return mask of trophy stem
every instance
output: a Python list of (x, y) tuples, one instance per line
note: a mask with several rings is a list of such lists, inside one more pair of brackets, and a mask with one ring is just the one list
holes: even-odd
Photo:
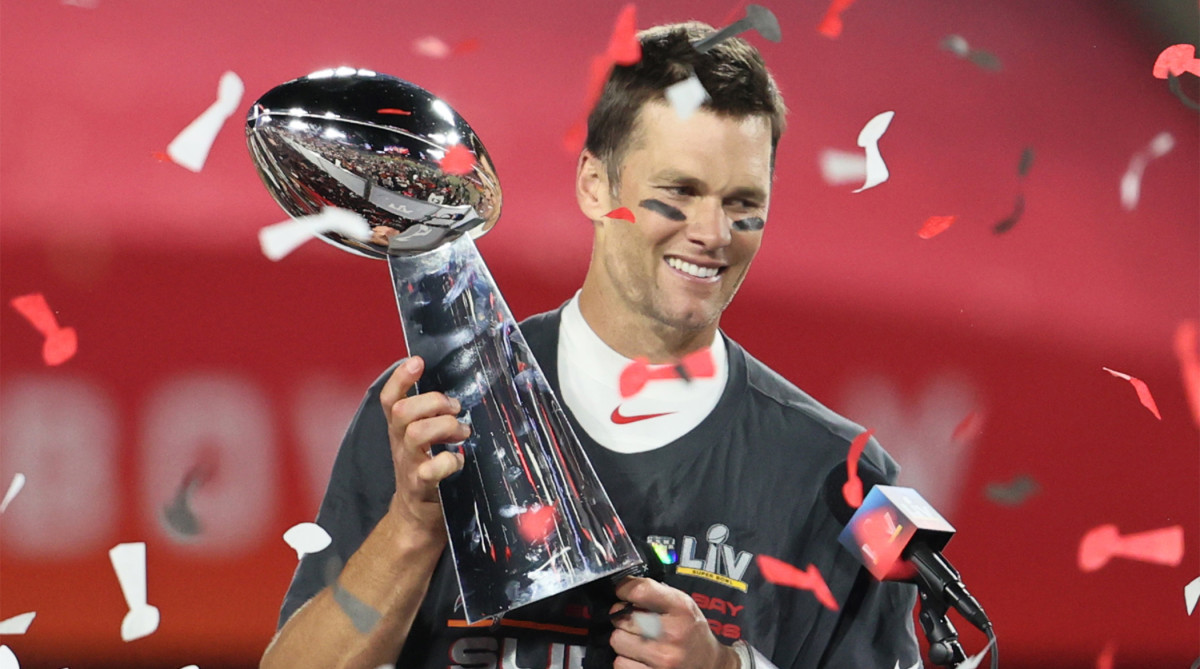
[(417, 387), (422, 391), (438, 390), (459, 400), (463, 408), (462, 419), (471, 425), (473, 435), (462, 444), (436, 445), (433, 450), (456, 449), (464, 453), (464, 469), (442, 481), (439, 487), (449, 541), (468, 622), (497, 617), (515, 608), (635, 567), (642, 562), (549, 385), (471, 238), (464, 234), (454, 241), (419, 254), (387, 256), (408, 352), (424, 358), (426, 370)]

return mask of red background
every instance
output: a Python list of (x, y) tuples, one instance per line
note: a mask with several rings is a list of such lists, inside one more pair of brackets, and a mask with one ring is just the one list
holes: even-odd
[[(367, 383), (404, 350), (384, 265), (313, 243), (274, 264), (257, 250), (256, 230), (284, 218), (257, 178), (242, 139), (240, 111), (225, 127), (198, 175), (154, 156), (214, 99), (220, 73), (233, 69), (247, 84), (241, 108), (278, 83), (324, 67), (352, 65), (401, 76), (433, 90), (467, 118), (488, 146), (505, 188), (505, 216), (479, 246), (518, 317), (557, 306), (580, 285), (591, 239), (570, 191), (574, 157), (563, 149), (563, 135), (580, 116), (589, 58), (603, 49), (620, 3), (189, 2), (1, 1), (0, 6), (0, 300), (39, 291), (80, 339), (79, 355), (58, 368), (41, 364), (39, 335), (7, 305), (0, 312), (0, 489), (29, 461), (40, 467), (0, 520), (0, 619), (37, 610), (27, 635), (1, 637), (26, 667), (250, 666), (269, 640), (296, 555), (280, 539), (285, 529), (313, 516), (337, 437)], [(1200, 652), (1200, 636), (1183, 603), (1182, 587), (1200, 574), (1197, 437), (1171, 341), (1178, 324), (1200, 313), (1200, 167), (1196, 116), (1150, 74), (1156, 55), (1173, 42), (1197, 42), (1194, 2), (1169, 22), (1183, 34), (1145, 28), (1126, 5), (1097, 1), (860, 1), (844, 13), (845, 34), (833, 41), (816, 33), (824, 3), (775, 3), (785, 40), (760, 44), (793, 110), (780, 153), (770, 220), (756, 267), (723, 323), (749, 350), (826, 403), (871, 428), (960, 531), (946, 552), (995, 621), (1007, 666), (1089, 667), (1108, 642), (1116, 644), (1116, 667), (1187, 666)], [(1092, 574), (1075, 566), (1080, 538), (1104, 522), (1130, 534), (1182, 524), (1187, 552), (1177, 568), (1118, 559)], [(827, 147), (851, 151), (863, 123), (886, 109), (897, 113), (880, 145), (892, 179), (861, 194), (822, 182), (817, 156)], [(147, 541), (149, 601), (163, 612), (157, 633), (126, 644), (118, 636), (125, 605), (105, 552), (127, 541)], [(214, 479), (196, 494), (206, 532), (197, 543), (179, 544), (163, 532), (155, 516), (204, 449), (220, 454)], [(1122, 210), (1117, 187), (1131, 156), (1164, 129), (1175, 135), (1176, 149), (1147, 167), (1138, 209)], [(726, 23), (735, 3), (671, 1), (639, 4), (638, 26), (687, 18)], [(1004, 68), (988, 72), (937, 47), (952, 32), (999, 56)], [(438, 61), (414, 53), (411, 42), (431, 34), (451, 43), (477, 38), (479, 49)], [(1041, 490), (1016, 507), (997, 504), (984, 491), (1021, 475), (1037, 480)], [(1101, 371), (1106, 366), (1146, 380), (1163, 415), (1161, 423), (1139, 405), (1130, 385)], [(930, 241), (915, 235), (927, 216), (953, 214), (959, 222)], [(982, 416), (978, 432), (958, 449), (948, 435), (971, 410)], [(103, 466), (72, 469), (93, 440), (111, 444)], [(990, 228), (1011, 213), (1018, 192), (1028, 205), (1016, 227), (999, 237)], [(205, 443), (249, 426), (262, 428), (253, 442)], [(1028, 177), (1016, 173), (1025, 146), (1036, 154)], [(163, 426), (168, 406), (193, 419)], [(962, 630), (968, 651), (983, 647), (979, 635)], [(1186, 74), (1183, 89), (1196, 99), (1195, 77)]]

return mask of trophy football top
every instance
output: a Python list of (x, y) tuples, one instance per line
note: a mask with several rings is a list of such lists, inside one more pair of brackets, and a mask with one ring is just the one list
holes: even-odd
[[(247, 114), (246, 139), (259, 175), (275, 200), (292, 216), (312, 215), (329, 206), (350, 210), (366, 218), (374, 236), (366, 243), (330, 231), (321, 237), (353, 253), (375, 258), (426, 251), (467, 233), (477, 238), (492, 227), (500, 215), (502, 197), (494, 167), (480, 140), (465, 120), (443, 101), (421, 87), (398, 78), (361, 69), (342, 68), (317, 72), (276, 86), (255, 102)], [(475, 158), (468, 171), (443, 169), (443, 161), (450, 150), (467, 151)]]

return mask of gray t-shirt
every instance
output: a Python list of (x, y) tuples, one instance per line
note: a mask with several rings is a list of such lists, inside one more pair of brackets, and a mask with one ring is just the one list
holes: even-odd
[[(619, 454), (594, 443), (567, 412), (577, 436), (631, 536), (654, 543), (676, 562), (663, 578), (667, 584), (690, 594), (722, 643), (744, 639), (781, 669), (908, 667), (921, 664), (911, 618), (917, 590), (910, 584), (876, 582), (836, 540), (842, 528), (821, 497), (826, 475), (847, 457), (849, 444), (862, 428), (830, 411), (745, 352), (728, 339), (729, 383), (713, 412), (692, 431), (668, 445), (645, 453)], [(513, 611), (493, 626), (468, 627), (457, 603), (458, 587), (448, 550), (439, 562), (397, 667), (497, 667), (529, 669), (583, 667), (588, 645), (595, 647), (590, 665), (605, 652), (610, 628), (602, 617), (611, 602), (603, 586), (581, 588)], [(283, 603), (279, 625), (325, 585), (329, 563), (344, 564), (384, 514), (394, 491), (393, 469), (379, 391), (390, 370), (371, 386), (341, 445), (316, 522), (334, 538), (329, 549), (302, 558)], [(810, 563), (820, 570), (841, 610), (827, 610), (810, 592), (772, 585), (763, 579), (753, 558), (766, 554), (805, 569)], [(537, 315), (521, 323), (522, 332), (553, 388), (558, 388), (556, 353), (560, 311)], [(894, 482), (899, 466), (871, 439), (862, 457)]]

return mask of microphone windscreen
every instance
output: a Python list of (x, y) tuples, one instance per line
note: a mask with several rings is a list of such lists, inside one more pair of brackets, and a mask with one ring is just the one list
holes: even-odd
[(908, 562), (908, 548), (919, 547), (923, 550), (940, 551), (956, 530), (914, 489), (887, 485), (876, 485), (865, 497), (863, 503), (846, 525), (839, 537), (840, 543), (868, 568), (877, 580), (903, 579), (912, 573), (912, 564)]

